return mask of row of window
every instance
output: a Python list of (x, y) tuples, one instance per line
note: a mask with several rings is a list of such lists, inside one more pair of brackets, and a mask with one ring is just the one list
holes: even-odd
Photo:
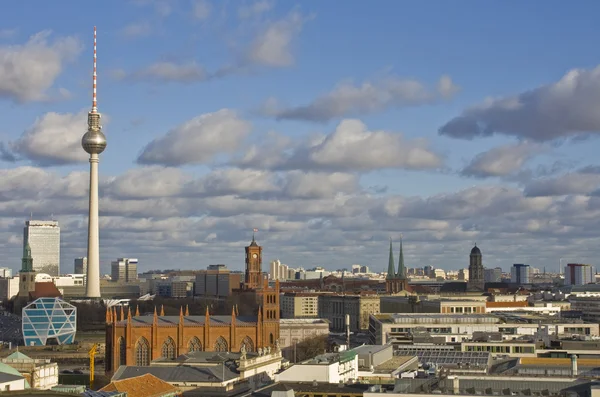
[(509, 353), (518, 354), (523, 354), (525, 353), (532, 354), (536, 351), (533, 346), (521, 346), (499, 345), (490, 345), (484, 346), (478, 345), (476, 346), (467, 346), (466, 349), (467, 352), (483, 352), (498, 353), (502, 353), (511, 354)]
[[(136, 343), (134, 352), (135, 366), (149, 366), (151, 359), (151, 351), (149, 341), (142, 336)], [(175, 342), (170, 336), (163, 343), (161, 349), (161, 357), (171, 359), (175, 359), (176, 355), (176, 347)], [(119, 358), (119, 365), (126, 365), (126, 344), (125, 340), (122, 336), (118, 341), (116, 354)], [(229, 347), (227, 342), (223, 337), (219, 337), (215, 343), (214, 347), (214, 351), (219, 352), (229, 352)], [(197, 337), (192, 337), (188, 343), (188, 352), (202, 351), (202, 345), (200, 341)], [(247, 352), (254, 352), (254, 344), (251, 338), (247, 336), (242, 340), (241, 345), (244, 346)], [(271, 333), (271, 344), (273, 337)]]

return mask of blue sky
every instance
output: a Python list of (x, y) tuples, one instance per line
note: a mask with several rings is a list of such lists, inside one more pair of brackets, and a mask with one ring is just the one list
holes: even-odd
[(164, 267), (195, 268), (222, 261), (235, 269), (242, 268), (242, 249), (253, 227), (259, 227), (267, 261), (277, 258), (294, 266), (348, 267), (356, 261), (384, 271), (388, 236), (405, 238), (409, 266), (432, 264), (446, 269), (466, 267), (469, 248), (477, 240), (483, 251), (486, 266), (508, 267), (515, 262), (556, 268), (555, 258), (579, 253), (571, 260), (593, 262), (597, 252), (599, 172), (596, 167), (598, 119), (593, 109), (600, 105), (600, 56), (589, 47), (598, 36), (598, 3), (582, 1), (568, 7), (556, 0), (541, 4), (513, 2), (380, 2), (202, 1), (105, 1), (93, 14), (83, 2), (63, 2), (61, 8), (47, 3), (10, 5), (0, 16), (0, 140), (2, 147), (0, 193), (0, 266), (19, 267), (23, 221), (30, 212), (41, 218), (54, 214), (63, 227), (61, 269), (70, 272), (73, 258), (85, 254), (85, 198), (87, 163), (77, 141), (85, 131), (85, 115), (91, 103), (91, 43), (93, 25), (98, 27), (98, 98), (109, 146), (101, 158), (102, 269), (116, 256), (139, 257), (141, 269)]

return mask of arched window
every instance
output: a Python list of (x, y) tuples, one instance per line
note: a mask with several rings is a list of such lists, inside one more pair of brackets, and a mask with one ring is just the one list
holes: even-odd
[(118, 341), (118, 347), (119, 361), (119, 365), (126, 365), (126, 345), (124, 337), (120, 337)]
[(269, 338), (269, 342), (272, 346), (274, 343), (274, 337), (272, 333), (271, 332)]
[(242, 340), (241, 344), (240, 349), (242, 345), (243, 346), (245, 347), (246, 352), (254, 352), (254, 344), (252, 340), (249, 336), (247, 336)]
[(188, 343), (188, 352), (193, 352), (202, 351), (202, 346), (200, 340), (196, 337), (192, 337)]
[(146, 338), (142, 337), (137, 341), (135, 348), (135, 366), (148, 366), (150, 362), (150, 347), (148, 342)]
[(227, 352), (229, 351), (227, 342), (223, 337), (219, 337), (216, 342), (215, 344), (214, 351), (217, 352)]
[(170, 337), (167, 337), (167, 338), (164, 343), (163, 342), (161, 353), (162, 351), (162, 357), (170, 359), (174, 359), (175, 357), (175, 344), (174, 340)]

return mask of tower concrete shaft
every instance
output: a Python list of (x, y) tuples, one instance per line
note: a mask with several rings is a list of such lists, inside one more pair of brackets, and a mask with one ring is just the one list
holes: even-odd
[(86, 297), (91, 298), (97, 298), (101, 297), (100, 290), (99, 251), (99, 219), (98, 176), (99, 155), (94, 153), (90, 155), (90, 175), (89, 198), (89, 211), (88, 234), (88, 246), (87, 255), (88, 261), (86, 283)]
[(100, 287), (99, 250), (99, 221), (98, 176), (99, 154), (103, 152), (106, 147), (106, 139), (101, 130), (102, 128), (100, 124), (101, 114), (97, 111), (96, 80), (97, 76), (96, 71), (96, 27), (94, 27), (94, 48), (92, 109), (88, 114), (88, 130), (84, 135), (82, 139), (82, 146), (85, 151), (91, 155), (89, 159), (90, 165), (89, 211), (88, 226), (88, 248), (87, 255), (88, 261), (86, 283), (86, 297), (91, 298), (101, 298)]

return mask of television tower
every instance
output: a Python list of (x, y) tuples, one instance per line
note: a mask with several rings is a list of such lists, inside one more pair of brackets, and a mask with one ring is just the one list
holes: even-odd
[(82, 139), (82, 146), (85, 151), (90, 154), (89, 160), (90, 164), (89, 212), (88, 227), (88, 244), (87, 257), (88, 261), (86, 283), (86, 298), (100, 298), (99, 245), (98, 180), (98, 174), (99, 154), (105, 150), (107, 143), (105, 136), (102, 132), (100, 123), (101, 115), (97, 110), (96, 83), (96, 63), (97, 59), (96, 46), (96, 27), (94, 27), (93, 68), (93, 93), (92, 108), (88, 115), (88, 130), (84, 135)]

